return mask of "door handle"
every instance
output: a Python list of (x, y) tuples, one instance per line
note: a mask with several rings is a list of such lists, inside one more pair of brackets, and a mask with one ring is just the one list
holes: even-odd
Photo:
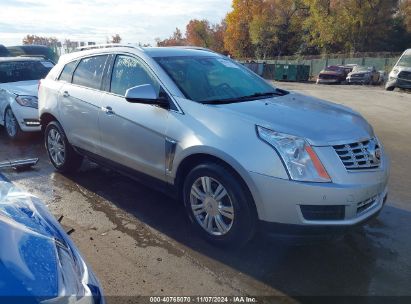
[(108, 106), (104, 107), (103, 107), (100, 109), (108, 115), (114, 115), (115, 113), (112, 108), (113, 107)]
[(67, 92), (69, 91), (64, 91), (62, 95), (62, 96), (66, 98), (70, 96), (71, 95)]

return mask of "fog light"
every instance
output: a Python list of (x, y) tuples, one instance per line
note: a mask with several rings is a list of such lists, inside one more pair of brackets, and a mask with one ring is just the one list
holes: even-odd
[(26, 126), (32, 126), (30, 127), (40, 126), (40, 121), (38, 120), (33, 120), (25, 119), (24, 122)]

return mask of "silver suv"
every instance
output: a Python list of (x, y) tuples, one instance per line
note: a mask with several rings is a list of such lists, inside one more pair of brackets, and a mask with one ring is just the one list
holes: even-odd
[(380, 142), (375, 135), (372, 128), (360, 114), (346, 107), (276, 88), (243, 66), (228, 58), (208, 50), (195, 48), (142, 48), (118, 46), (101, 46), (63, 56), (39, 87), (39, 114), (45, 134), (45, 143), (50, 160), (57, 170), (64, 172), (78, 170), (84, 156), (100, 164), (113, 168), (171, 194), (184, 203), (194, 227), (206, 238), (214, 243), (234, 246), (244, 244), (253, 236), (258, 227), (271, 232), (303, 232), (325, 228), (346, 227), (361, 223), (379, 213), (386, 199), (389, 164)]

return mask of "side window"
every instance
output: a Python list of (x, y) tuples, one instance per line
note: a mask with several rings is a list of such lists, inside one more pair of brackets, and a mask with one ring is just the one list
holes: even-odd
[(108, 56), (103, 54), (102, 56), (98, 56), (86, 58), (82, 59), (75, 71), (73, 77), (72, 83), (95, 89), (100, 89), (102, 80), (104, 67)]
[(149, 84), (153, 85), (158, 95), (160, 90), (160, 86), (158, 82), (152, 77), (150, 73), (139, 60), (133, 57), (122, 55), (118, 55), (115, 61), (112, 74), (110, 92), (123, 96), (125, 96), (126, 91), (130, 88), (141, 85), (145, 84)]
[(65, 65), (65, 66), (58, 79), (66, 82), (71, 83), (73, 72), (76, 66), (77, 62), (78, 61), (74, 61)]

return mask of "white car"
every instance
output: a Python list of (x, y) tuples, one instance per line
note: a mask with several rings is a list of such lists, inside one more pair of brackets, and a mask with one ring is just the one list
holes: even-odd
[(39, 80), (45, 77), (53, 66), (52, 62), (40, 58), (14, 57), (4, 57), (0, 59), (0, 125), (4, 126), (7, 134), (10, 138), (15, 139), (19, 138), (26, 132), (37, 132), (41, 130), (38, 112), (38, 103), (37, 96)]

